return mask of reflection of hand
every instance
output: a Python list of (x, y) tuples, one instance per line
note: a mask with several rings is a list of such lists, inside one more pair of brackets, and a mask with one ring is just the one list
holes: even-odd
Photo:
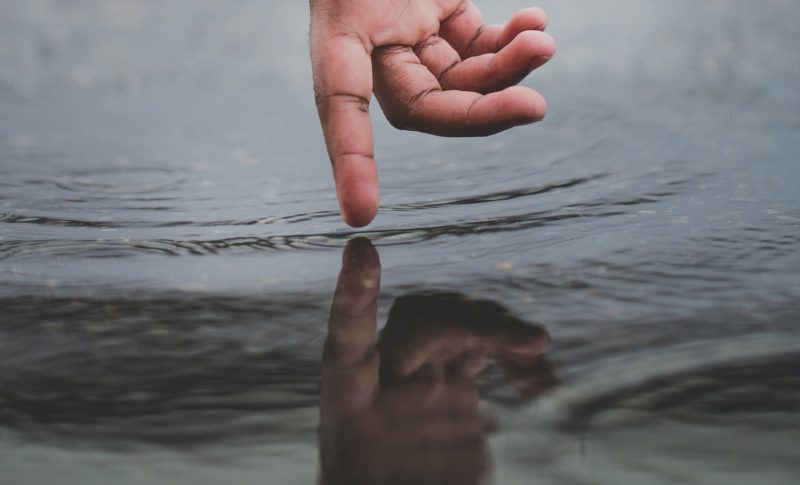
[(499, 305), (451, 294), (403, 297), (396, 301), (376, 347), (377, 303), (380, 281), (380, 261), (369, 240), (359, 239), (350, 242), (344, 252), (343, 265), (332, 306), (323, 362), (320, 440), (323, 484), (463, 484), (478, 483), (489, 467), (484, 418), (478, 413), (478, 390), (475, 379), (490, 358), (495, 358), (526, 382), (537, 382), (541, 389), (553, 378), (542, 362), (541, 357), (549, 339), (545, 331), (517, 320)]
[(373, 219), (378, 207), (378, 186), (368, 106), (373, 90), (390, 122), (397, 127), (448, 136), (486, 135), (541, 119), (547, 110), (545, 100), (532, 89), (514, 86), (530, 72), (545, 63), (555, 52), (553, 39), (542, 32), (546, 24), (545, 12), (535, 8), (519, 11), (506, 26), (484, 26), (478, 9), (468, 0), (311, 0), (311, 48), (316, 98), (326, 142), (333, 167), (342, 214), (346, 222), (355, 226), (364, 226)]

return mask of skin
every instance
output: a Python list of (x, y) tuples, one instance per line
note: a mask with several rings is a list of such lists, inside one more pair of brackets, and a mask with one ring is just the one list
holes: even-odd
[(377, 252), (367, 239), (355, 239), (345, 248), (341, 273), (332, 305), (322, 364), (320, 442), (321, 474), (320, 483), (326, 485), (390, 485), (395, 484), (478, 485), (491, 468), (487, 434), (487, 418), (480, 412), (478, 377), (492, 359), (499, 364), (524, 396), (531, 398), (558, 384), (553, 370), (542, 357), (550, 338), (545, 330), (515, 318), (499, 305), (454, 294), (414, 295), (398, 298), (394, 303), (385, 326), (377, 340), (377, 299), (379, 294), (381, 268)]
[(379, 190), (369, 109), (373, 92), (390, 123), (397, 128), (445, 136), (484, 136), (543, 119), (547, 109), (545, 98), (531, 89), (517, 85), (528, 73), (546, 63), (555, 53), (555, 42), (544, 30), (547, 23), (546, 13), (537, 7), (518, 11), (506, 25), (485, 26), (478, 10), (470, 0), (311, 0), (311, 52), (316, 102), (333, 171), (342, 217), (350, 226), (359, 227), (369, 224), (375, 217), (379, 203)]

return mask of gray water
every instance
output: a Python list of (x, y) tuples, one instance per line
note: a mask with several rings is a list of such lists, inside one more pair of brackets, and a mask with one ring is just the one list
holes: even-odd
[[(793, 0), (739, 1), (541, 1), (560, 49), (555, 59), (524, 82), (547, 96), (551, 110), (545, 122), (484, 139), (451, 140), (395, 131), (373, 105), (383, 200), (378, 219), (365, 230), (350, 230), (341, 223), (311, 93), (306, 2), (189, 0), (172, 2), (0, 0), (0, 483), (5, 484), (432, 483), (637, 483), (794, 483), (799, 479), (800, 397), (800, 163), (800, 4)], [(525, 2), (477, 1), (489, 22), (501, 22)], [(417, 367), (399, 372), (414, 357)]]

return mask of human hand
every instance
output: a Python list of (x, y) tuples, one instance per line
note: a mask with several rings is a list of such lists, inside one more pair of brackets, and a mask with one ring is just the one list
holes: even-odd
[(485, 418), (479, 410), (479, 391), (477, 378), (491, 359), (496, 360), (528, 399), (547, 390), (557, 383), (552, 370), (542, 356), (550, 338), (545, 330), (515, 318), (499, 304), (453, 294), (413, 295), (399, 298), (394, 302), (385, 327), (376, 343), (377, 309), (381, 268), (377, 252), (367, 239), (357, 239), (349, 242), (343, 256), (342, 269), (332, 305), (322, 365), (320, 448), (322, 484), (380, 484), (477, 484), (490, 467)]
[(394, 127), (445, 136), (481, 136), (497, 133), (513, 126), (531, 123), (543, 118), (547, 109), (545, 100), (532, 89), (516, 86), (526, 75), (549, 60), (555, 52), (554, 40), (543, 32), (547, 22), (545, 13), (536, 7), (517, 12), (506, 25), (485, 26), (478, 10), (470, 0), (311, 0), (311, 47), (315, 97), (332, 166), (342, 217), (350, 226), (361, 227), (372, 221), (379, 205), (379, 189), (368, 106), (374, 92), (388, 120)]

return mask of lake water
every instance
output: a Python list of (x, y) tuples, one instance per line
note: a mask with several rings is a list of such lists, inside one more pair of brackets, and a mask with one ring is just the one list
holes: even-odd
[[(361, 231), (347, 228), (340, 220), (313, 101), (307, 47), (306, 2), (189, 0), (172, 2), (0, 0), (0, 484), (162, 484), (455, 483), (528, 484), (795, 483), (800, 477), (800, 162), (800, 5), (795, 1), (543, 1), (559, 48), (557, 58), (525, 81), (549, 98), (550, 112), (545, 122), (484, 139), (450, 140), (393, 130), (373, 105), (383, 204), (376, 222)], [(499, 22), (527, 4), (518, 1), (478, 1), (488, 21)]]

